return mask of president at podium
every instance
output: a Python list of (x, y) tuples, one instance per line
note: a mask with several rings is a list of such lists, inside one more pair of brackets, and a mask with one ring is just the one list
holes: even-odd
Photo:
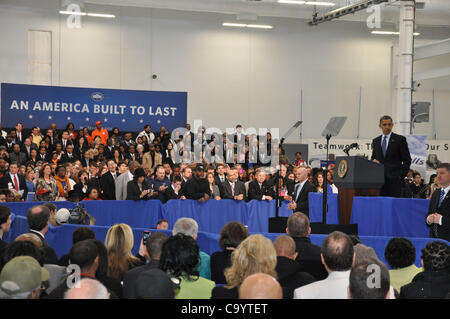
[(406, 138), (403, 136), (393, 133), (392, 129), (394, 125), (391, 117), (387, 115), (380, 118), (379, 126), (383, 134), (372, 140), (372, 155), (371, 159), (376, 162), (380, 163), (384, 165), (384, 172), (385, 182), (381, 189), (380, 194), (381, 196), (392, 197), (401, 197), (403, 183), (411, 164), (411, 158)]

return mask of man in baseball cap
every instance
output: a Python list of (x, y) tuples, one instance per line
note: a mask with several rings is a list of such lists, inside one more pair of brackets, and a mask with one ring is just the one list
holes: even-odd
[(20, 256), (12, 259), (6, 264), (0, 274), (0, 299), (39, 299), (41, 294), (41, 288), (42, 282), (49, 280), (50, 276), (49, 272), (43, 267), (41, 267), (37, 260), (29, 256)]

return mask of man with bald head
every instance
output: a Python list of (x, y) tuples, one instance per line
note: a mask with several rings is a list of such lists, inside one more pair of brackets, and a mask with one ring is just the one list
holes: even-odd
[(315, 281), (315, 278), (310, 274), (306, 272), (302, 272), (301, 265), (296, 260), (298, 254), (294, 240), (289, 236), (285, 235), (281, 235), (274, 240), (273, 244), (277, 254), (277, 260), (276, 271), (278, 276), (278, 280), (281, 286), (295, 290), (295, 289), (311, 283)]
[(309, 192), (317, 192), (317, 188), (310, 182), (308, 180), (308, 170), (304, 167), (299, 167), (296, 172), (296, 179), (299, 183), (295, 185), (294, 191), (292, 194), (292, 198), (293, 198), (292, 202), (288, 204), (288, 208), (296, 212), (301, 212), (308, 216), (309, 216)]
[(262, 273), (257, 273), (249, 276), (245, 279), (239, 288), (239, 299), (283, 299), (283, 294), (282, 289), (280, 285), (275, 278), (269, 275)]
[(355, 260), (355, 255), (352, 241), (349, 236), (339, 231), (335, 231), (328, 235), (322, 243), (322, 249), (321, 259), (328, 273), (327, 278), (299, 288), (294, 291), (294, 299), (347, 299), (347, 289), (349, 282), (350, 272)]

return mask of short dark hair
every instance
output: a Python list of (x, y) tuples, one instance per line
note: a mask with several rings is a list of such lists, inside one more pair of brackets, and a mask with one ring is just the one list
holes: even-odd
[(424, 269), (426, 271), (433, 271), (448, 270), (450, 267), (450, 250), (448, 245), (443, 242), (439, 241), (434, 241), (427, 244), (422, 250), (422, 257)]
[(450, 171), (450, 163), (442, 163), (438, 165), (437, 169), (441, 168), (445, 168), (449, 173)]
[(235, 248), (245, 239), (247, 238), (249, 234), (247, 228), (242, 224), (238, 222), (234, 221), (226, 224), (222, 229), (220, 235), (219, 241), (218, 241), (221, 248), (224, 249), (229, 248), (227, 247)]
[(151, 234), (146, 243), (146, 247), (150, 257), (153, 260), (159, 260), (161, 253), (163, 245), (167, 240), (169, 237), (165, 234), (161, 232), (156, 232), (152, 234)]
[(72, 246), (70, 250), (69, 255), (70, 264), (75, 264), (80, 267), (82, 271), (88, 270), (94, 263), (95, 259), (98, 255), (98, 250), (96, 244), (91, 241), (93, 240), (89, 239), (78, 242)]
[[(351, 269), (349, 280), (350, 299), (385, 299), (390, 288), (390, 278), (388, 269), (384, 264), (374, 259), (365, 259), (360, 262)], [(379, 285), (373, 284), (369, 285), (371, 282), (371, 278), (377, 270), (379, 270)]]
[(73, 231), (72, 242), (74, 244), (76, 244), (78, 242), (89, 239), (95, 239), (95, 233), (91, 228), (87, 227), (79, 227)]
[(44, 258), (42, 250), (40, 249), (34, 244), (30, 241), (22, 240), (20, 241), (15, 241), (9, 244), (5, 249), (1, 257), (2, 265), (3, 266), (11, 260), (16, 257), (21, 256), (29, 256), (35, 258), (42, 267), (44, 263)]
[(343, 233), (338, 231), (334, 231), (327, 236), (324, 240), (321, 248), (324, 261), (327, 267), (333, 271), (347, 271), (352, 267), (354, 254), (354, 249), (353, 244), (349, 236)]
[(175, 185), (176, 182), (181, 182), (183, 181), (181, 176), (179, 175), (174, 175), (173, 179), (172, 180), (172, 181)]
[(398, 269), (402, 268), (407, 267), (413, 264), (416, 258), (416, 250), (414, 246), (410, 240), (405, 238), (396, 237), (398, 238), (392, 238), (388, 243), (385, 249), (385, 259), (392, 269)]
[(164, 222), (168, 223), (168, 220), (164, 219), (160, 219), (159, 221), (158, 219), (157, 225), (159, 225), (163, 223)]
[(178, 234), (169, 238), (163, 245), (159, 264), (159, 268), (164, 271), (171, 273), (172, 276), (178, 277), (182, 275), (186, 276), (190, 281), (192, 276), (198, 277), (199, 273), (196, 268), (200, 260), (199, 246), (191, 236), (187, 236), (179, 232)]
[(420, 176), (422, 175), (418, 172), (415, 172), (414, 174), (413, 172), (413, 177), (414, 179), (417, 175)]
[(56, 211), (57, 209), (56, 205), (55, 205), (52, 203), (44, 203), (43, 205), (47, 207), (51, 213), (51, 211)]
[[(27, 214), (27, 219), (30, 230), (33, 230), (40, 231), (46, 227), (48, 223), (50, 216), (50, 211), (46, 206), (42, 205), (37, 205), (28, 209)], [(34, 213), (32, 212), (37, 209), (41, 210), (38, 212)]]
[(288, 219), (287, 224), (287, 228), (289, 232), (289, 235), (293, 237), (307, 237), (310, 225), (309, 217), (304, 214), (299, 212), (294, 212)]
[(7, 206), (1, 205), (0, 208), (0, 225), (1, 225), (7, 222), (9, 217), (11, 214), (10, 208)]
[(393, 121), (392, 117), (388, 115), (383, 115), (380, 119), (379, 123), (382, 124), (380, 123), (384, 120), (389, 120)]

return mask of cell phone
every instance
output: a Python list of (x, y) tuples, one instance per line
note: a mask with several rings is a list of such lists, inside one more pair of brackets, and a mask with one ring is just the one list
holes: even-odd
[(150, 231), (143, 231), (143, 244), (146, 245), (147, 240), (150, 236)]

